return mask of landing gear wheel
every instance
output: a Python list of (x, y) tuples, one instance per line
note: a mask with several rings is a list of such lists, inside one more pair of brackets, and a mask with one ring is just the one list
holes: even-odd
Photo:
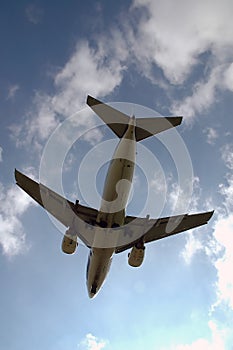
[(96, 294), (97, 288), (97, 287), (94, 283), (91, 288), (91, 292), (92, 294)]

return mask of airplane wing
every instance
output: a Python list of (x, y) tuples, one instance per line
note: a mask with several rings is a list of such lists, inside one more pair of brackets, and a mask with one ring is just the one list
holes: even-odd
[[(77, 229), (78, 235), (87, 246), (90, 247), (93, 240), (93, 233), (90, 229), (92, 223), (96, 222), (98, 211), (95, 209), (78, 204), (75, 204), (50, 189), (44, 185), (33, 180), (15, 169), (15, 177), (17, 185), (27, 193), (38, 203), (66, 227), (70, 227), (74, 226)], [(173, 235), (208, 223), (214, 211), (190, 215), (181, 215), (157, 219), (140, 218), (129, 216), (125, 217), (125, 226), (121, 227), (121, 232), (122, 244), (116, 247), (115, 253), (119, 253), (122, 252), (134, 246), (142, 236), (145, 243), (147, 243)], [(130, 235), (129, 243), (125, 244), (123, 242), (125, 241), (123, 236), (128, 234)], [(85, 231), (85, 235), (81, 233)]]
[[(184, 231), (207, 224), (209, 220), (212, 216), (214, 211), (201, 213), (188, 215), (188, 214), (168, 217), (157, 219), (138, 218), (129, 216), (126, 217), (125, 224), (129, 224), (129, 229), (132, 233), (132, 241), (128, 244), (117, 247), (115, 252), (118, 253), (122, 252), (134, 246), (137, 241), (143, 236), (144, 243), (148, 243), (157, 240), (173, 235), (177, 234)], [(142, 234), (139, 238), (137, 232), (137, 239), (133, 240), (133, 233), (138, 231), (141, 229)]]
[(70, 227), (74, 221), (77, 216), (85, 222), (89, 223), (96, 220), (96, 218), (98, 211), (95, 209), (77, 204), (75, 204), (50, 189), (44, 185), (33, 180), (15, 169), (15, 174), (16, 184), (32, 197), (34, 200), (44, 208), (66, 227)]

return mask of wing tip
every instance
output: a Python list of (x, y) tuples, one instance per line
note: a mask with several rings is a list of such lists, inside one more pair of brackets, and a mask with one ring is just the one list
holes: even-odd
[(182, 123), (183, 117), (184, 116), (177, 116), (173, 117), (168, 117), (169, 123), (170, 121), (173, 126), (178, 126)]
[(206, 221), (210, 220), (214, 213), (214, 210), (207, 212), (208, 216), (208, 220)]
[(15, 168), (14, 173), (15, 178), (16, 182), (17, 183), (18, 183), (19, 177), (21, 173)]
[(183, 120), (183, 116), (178, 116), (178, 125), (180, 125), (181, 124)]
[(90, 95), (87, 95), (86, 103), (88, 106), (92, 106), (100, 104), (102, 104), (102, 102), (96, 99)]

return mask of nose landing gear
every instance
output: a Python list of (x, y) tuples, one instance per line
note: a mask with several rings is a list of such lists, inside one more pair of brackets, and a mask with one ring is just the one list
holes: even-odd
[(96, 284), (93, 284), (91, 288), (91, 292), (92, 294), (96, 294), (97, 290), (97, 288)]

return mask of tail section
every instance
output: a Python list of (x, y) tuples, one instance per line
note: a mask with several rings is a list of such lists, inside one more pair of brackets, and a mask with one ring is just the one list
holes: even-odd
[(137, 141), (140, 141), (146, 138), (164, 131), (176, 126), (180, 125), (182, 121), (182, 117), (156, 117), (154, 118), (137, 118), (136, 121), (136, 129), (135, 136)]
[[(127, 129), (130, 118), (129, 116), (92, 97), (88, 95), (87, 99), (87, 103), (92, 109), (111, 129), (119, 138), (122, 138)], [(176, 126), (180, 125), (182, 121), (182, 117), (157, 117), (153, 118), (136, 118), (136, 124), (135, 133), (136, 141), (140, 141), (146, 138), (164, 131)]]
[(94, 112), (104, 121), (104, 123), (108, 125), (116, 135), (120, 138), (122, 138), (126, 130), (130, 119), (129, 116), (115, 109), (88, 95), (87, 99), (87, 103), (89, 107), (91, 107)]

